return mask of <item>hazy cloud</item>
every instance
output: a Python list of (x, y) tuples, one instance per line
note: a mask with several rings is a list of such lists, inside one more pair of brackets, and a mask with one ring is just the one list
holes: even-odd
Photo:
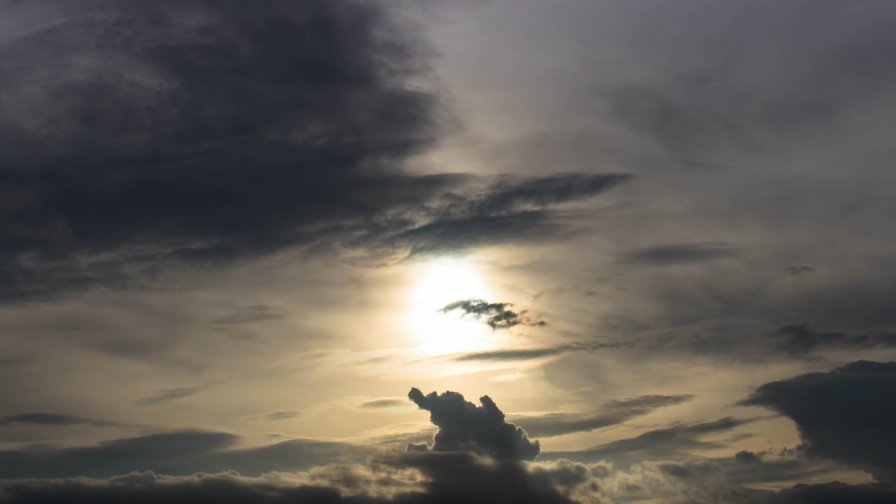
[(883, 331), (874, 333), (852, 334), (836, 331), (828, 332), (816, 330), (807, 323), (784, 326), (775, 331), (775, 335), (785, 340), (779, 348), (794, 356), (805, 356), (819, 349), (827, 348), (838, 349), (853, 349), (883, 347), (896, 347), (896, 333)]
[(367, 409), (373, 409), (388, 408), (406, 406), (407, 404), (407, 400), (403, 398), (396, 398), (386, 397), (362, 402), (359, 407)]
[(717, 443), (704, 440), (704, 437), (714, 434), (728, 432), (753, 420), (726, 417), (717, 420), (676, 426), (648, 431), (635, 437), (613, 441), (589, 449), (578, 451), (545, 452), (542, 458), (551, 459), (564, 458), (580, 461), (610, 460), (622, 463), (632, 463), (633, 461), (672, 457), (685, 458), (692, 450), (720, 447)]
[(572, 352), (583, 351), (587, 352), (613, 348), (617, 348), (622, 345), (615, 343), (570, 343), (547, 347), (528, 349), (512, 350), (496, 350), (466, 353), (455, 357), (456, 361), (497, 361), (530, 360), (559, 355)]
[(551, 413), (537, 416), (521, 415), (514, 415), (511, 419), (525, 429), (530, 435), (542, 437), (558, 436), (575, 432), (589, 431), (622, 423), (633, 418), (647, 414), (658, 408), (675, 405), (691, 400), (694, 396), (688, 395), (647, 395), (632, 398), (608, 402), (603, 405), (593, 414), (579, 414)]
[(148, 406), (184, 398), (192, 395), (200, 391), (202, 387), (183, 387), (179, 388), (174, 388), (159, 390), (156, 394), (136, 400), (135, 404), (142, 406)]
[(625, 262), (642, 265), (656, 265), (660, 266), (684, 264), (735, 257), (738, 252), (738, 248), (728, 243), (716, 242), (708, 243), (674, 244), (658, 245), (635, 250), (626, 253), (623, 258)]
[(64, 414), (37, 412), (35, 413), (23, 413), (5, 416), (0, 419), (0, 425), (11, 425), (15, 424), (36, 425), (68, 426), (75, 425), (104, 426), (118, 425), (113, 422), (98, 419), (88, 418)]

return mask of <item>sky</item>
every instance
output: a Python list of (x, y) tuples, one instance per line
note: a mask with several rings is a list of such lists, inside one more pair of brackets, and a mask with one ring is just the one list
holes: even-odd
[(896, 2), (878, 0), (0, 0), (0, 499), (1, 503), (166, 502), (387, 504), (476, 503), (868, 504), (896, 502), (896, 197), (896, 58)]

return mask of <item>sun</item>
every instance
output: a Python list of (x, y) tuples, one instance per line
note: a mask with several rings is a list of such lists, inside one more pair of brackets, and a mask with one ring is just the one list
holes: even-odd
[(469, 260), (459, 259), (442, 259), (421, 265), (414, 273), (416, 279), (408, 295), (407, 314), (408, 328), (422, 350), (427, 353), (448, 353), (470, 351), (487, 346), (492, 332), (482, 322), (454, 313), (443, 313), (438, 310), (455, 301), (467, 299), (492, 299), (492, 293), (476, 267)]

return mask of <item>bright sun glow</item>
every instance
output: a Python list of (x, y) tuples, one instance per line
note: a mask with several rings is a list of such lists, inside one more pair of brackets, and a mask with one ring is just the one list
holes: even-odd
[(466, 260), (441, 260), (424, 265), (417, 273), (418, 277), (409, 298), (407, 318), (410, 330), (416, 340), (420, 342), (421, 350), (430, 354), (436, 354), (469, 351), (488, 346), (494, 336), (492, 331), (480, 321), (468, 317), (464, 317), (459, 313), (441, 313), (440, 309), (452, 302), (467, 299), (491, 299), (491, 293), (475, 267)]

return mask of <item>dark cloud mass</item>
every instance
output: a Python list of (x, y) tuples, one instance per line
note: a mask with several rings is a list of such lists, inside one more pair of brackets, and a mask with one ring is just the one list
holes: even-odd
[(547, 324), (544, 320), (534, 319), (528, 316), (526, 310), (518, 311), (511, 310), (512, 303), (496, 302), (492, 303), (478, 299), (469, 299), (452, 302), (439, 310), (444, 313), (459, 311), (465, 315), (469, 315), (479, 319), (485, 319), (485, 323), (493, 329), (508, 329), (517, 325), (536, 326), (543, 326)]
[(541, 448), (538, 441), (530, 441), (526, 432), (518, 426), (506, 422), (504, 414), (488, 396), (480, 397), (481, 407), (465, 400), (461, 394), (449, 391), (439, 394), (435, 392), (425, 395), (418, 389), (414, 388), (409, 392), (409, 398), (422, 409), (429, 411), (431, 422), (439, 428), (434, 437), (433, 451), (469, 451), (486, 454), (498, 459), (517, 460), (534, 460)]
[(856, 361), (827, 372), (805, 374), (790, 379), (768, 383), (761, 386), (741, 404), (765, 406), (790, 418), (795, 422), (810, 454), (833, 459), (869, 471), (880, 481), (893, 482), (896, 478), (896, 403), (892, 400), (896, 392), (896, 362), (882, 362)]
[[(0, 298), (17, 299), (94, 285), (123, 286), (136, 274), (171, 261), (218, 262), (269, 253), (294, 245), (365, 247), (366, 253), (387, 257), (558, 233), (565, 227), (548, 206), (592, 196), (625, 179), (621, 176), (567, 175), (486, 181), (465, 175), (412, 175), (403, 170), (409, 158), (437, 141), (440, 108), (427, 78), (428, 54), (424, 44), (377, 2), (304, 0), (159, 2), (81, 0), (4, 8), (25, 27), (0, 44), (0, 281)], [(37, 27), (28, 22), (35, 14), (48, 20)]]

